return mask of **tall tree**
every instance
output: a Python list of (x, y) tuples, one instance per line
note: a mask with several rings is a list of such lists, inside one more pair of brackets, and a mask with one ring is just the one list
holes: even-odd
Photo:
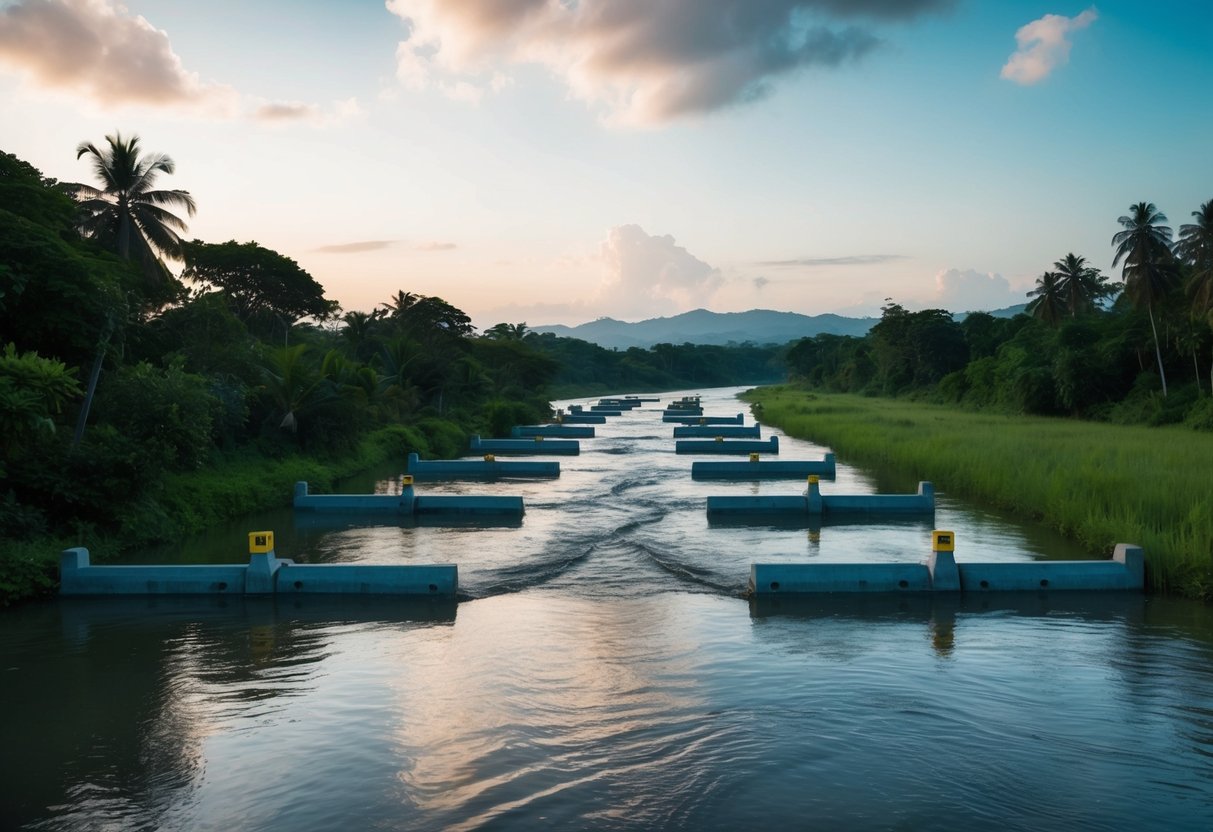
[(1193, 301), (1193, 314), (1198, 317), (1205, 317), (1213, 313), (1213, 199), (1191, 213), (1197, 222), (1181, 226), (1175, 248), (1176, 253), (1190, 269), (1188, 289)]
[(1084, 257), (1069, 253), (1054, 263), (1065, 307), (1072, 319), (1079, 314), (1094, 310), (1098, 301), (1115, 292), (1115, 286), (1108, 283), (1107, 278), (1096, 268), (1089, 266)]
[(1063, 282), (1057, 273), (1047, 271), (1037, 278), (1036, 288), (1027, 292), (1027, 296), (1035, 298), (1027, 306), (1025, 312), (1053, 327), (1058, 325), (1067, 307), (1067, 300)]
[(165, 154), (143, 154), (137, 135), (125, 141), (119, 132), (105, 138), (106, 146), (100, 148), (89, 142), (82, 142), (77, 149), (77, 158), (90, 153), (95, 174), (102, 187), (98, 188), (80, 183), (63, 185), (80, 201), (84, 216), (81, 222), (81, 231), (115, 251), (122, 257), (137, 262), (154, 288), (174, 282), (160, 257), (180, 257), (182, 241), (178, 233), (186, 231), (186, 223), (168, 208), (181, 208), (192, 217), (197, 208), (188, 191), (156, 189), (158, 174), (173, 174), (176, 164)]
[(1167, 396), (1167, 386), (1154, 312), (1154, 308), (1175, 290), (1180, 280), (1171, 248), (1172, 229), (1165, 224), (1168, 218), (1151, 203), (1140, 202), (1130, 207), (1130, 214), (1119, 217), (1118, 222), (1124, 229), (1113, 236), (1112, 243), (1115, 248), (1114, 267), (1123, 261), (1124, 292), (1135, 308), (1146, 308), (1150, 319), (1163, 393)]

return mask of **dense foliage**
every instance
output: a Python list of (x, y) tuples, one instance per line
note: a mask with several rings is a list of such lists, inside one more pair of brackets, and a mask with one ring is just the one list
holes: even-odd
[(1069, 253), (1038, 279), (1026, 313), (1008, 319), (975, 312), (958, 321), (945, 310), (910, 311), (895, 303), (885, 305), (881, 319), (864, 338), (822, 335), (797, 341), (786, 353), (791, 378), (823, 391), (893, 396), (908, 395), (977, 408), (1041, 415), (1067, 415), (1112, 422), (1154, 425), (1181, 422), (1198, 429), (1213, 431), (1213, 231), (1208, 222), (1213, 200), (1192, 213), (1197, 222), (1183, 226), (1174, 245), (1164, 216), (1151, 203), (1140, 203), (1118, 221), (1123, 229), (1113, 237), (1117, 262), (1124, 264), (1124, 284), (1112, 283), (1080, 257)]
[[(514, 425), (548, 417), (550, 387), (632, 389), (765, 381), (781, 374), (774, 349), (660, 345), (652, 350), (609, 351), (584, 342), (528, 333), (525, 324), (500, 324), (478, 337), (467, 314), (440, 298), (400, 291), (371, 312), (341, 312), (319, 283), (291, 258), (252, 242), (183, 241), (184, 221), (163, 209), (165, 205), (195, 210), (188, 192), (156, 189), (155, 177), (174, 172), (168, 156), (143, 154), (137, 140), (114, 136), (101, 148), (84, 143), (78, 151), (92, 161), (100, 186), (60, 185), (10, 154), (0, 154), (0, 602), (52, 586), (53, 558), (61, 545), (82, 543), (102, 552), (190, 531), (241, 512), (290, 500), (290, 479), (305, 472), (320, 485), (382, 454), (402, 459), (406, 450), (453, 457), (467, 448), (467, 434), (502, 435)], [(179, 258), (188, 289), (159, 258)]]

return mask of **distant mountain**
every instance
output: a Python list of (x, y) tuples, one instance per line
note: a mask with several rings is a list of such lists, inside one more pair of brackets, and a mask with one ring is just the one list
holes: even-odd
[[(1026, 303), (993, 310), (986, 310), (986, 313), (996, 318), (1011, 318), (1018, 314), (1025, 312), (1027, 304)], [(963, 321), (972, 312), (966, 312), (962, 313), (953, 313), (954, 320), (958, 322)]]
[(647, 348), (658, 343), (726, 344), (731, 343), (780, 344), (821, 333), (862, 336), (877, 322), (878, 318), (850, 318), (832, 314), (809, 316), (796, 313), (758, 310), (736, 313), (719, 313), (700, 309), (667, 318), (656, 318), (633, 323), (604, 318), (574, 327), (555, 325), (531, 327), (537, 333), (551, 332), (561, 337), (572, 337), (610, 348), (625, 349), (631, 347)]

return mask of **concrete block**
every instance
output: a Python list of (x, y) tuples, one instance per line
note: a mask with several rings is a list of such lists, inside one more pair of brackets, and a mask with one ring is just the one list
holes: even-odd
[(697, 461), (692, 464), (692, 478), (697, 479), (752, 480), (769, 479), (791, 479), (803, 481), (810, 475), (817, 476), (822, 479), (833, 480), (837, 474), (834, 454), (828, 452), (822, 460), (784, 461), (753, 460), (747, 461)]
[(676, 454), (746, 454), (754, 452), (772, 453), (776, 455), (779, 451), (778, 436), (773, 436), (766, 440), (678, 440), (675, 444)]
[(744, 425), (744, 415), (740, 413), (733, 417), (711, 416), (704, 416), (700, 414), (671, 414), (667, 412), (663, 414), (663, 422), (671, 422), (686, 425)]
[(714, 438), (720, 436), (727, 438), (761, 438), (761, 427), (758, 423), (750, 426), (727, 425), (684, 425), (673, 428), (673, 438)]
[(579, 455), (579, 442), (575, 440), (552, 439), (548, 440), (538, 436), (531, 439), (482, 439), (478, 436), (472, 436), (470, 442), (470, 453), (477, 454), (551, 455)]
[(515, 438), (530, 438), (538, 436), (576, 439), (595, 438), (595, 427), (586, 425), (546, 424), (544, 425), (536, 425), (514, 426), (511, 431), (511, 436)]
[(307, 594), (342, 594), (415, 595), (441, 597), (454, 597), (457, 591), (457, 566), (453, 564), (411, 565), (326, 564), (296, 564), (279, 570), (276, 577), (276, 591), (278, 595)]
[(930, 575), (926, 565), (911, 563), (853, 564), (751, 564), (750, 589), (754, 594), (859, 592), (863, 593), (886, 592), (926, 592), (931, 590)]
[(418, 479), (470, 479), (493, 478), (537, 478), (558, 477), (560, 473), (560, 463), (555, 461), (509, 460), (420, 460), (417, 453), (409, 453), (406, 472)]
[(242, 594), (245, 590), (245, 575), (247, 567), (243, 564), (193, 565), (170, 565), (166, 566), (138, 565), (92, 566), (87, 548), (77, 547), (62, 551), (60, 565), (60, 595), (141, 595), (184, 594), (205, 595)]
[(472, 515), (521, 516), (524, 511), (523, 498), (518, 496), (425, 495), (416, 497), (415, 510), (416, 516), (455, 515)]

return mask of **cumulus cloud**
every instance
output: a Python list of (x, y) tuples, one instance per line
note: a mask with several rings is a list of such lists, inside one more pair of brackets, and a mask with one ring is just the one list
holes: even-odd
[(935, 293), (933, 302), (938, 306), (954, 312), (985, 311), (1000, 309), (1025, 302), (1023, 292), (1013, 291), (1008, 280), (999, 273), (981, 273), (971, 269), (960, 270), (954, 268), (936, 273), (935, 281)]
[(635, 224), (613, 227), (599, 247), (598, 259), (604, 270), (604, 279), (591, 303), (621, 317), (646, 317), (679, 312), (704, 305), (706, 298), (725, 283), (719, 270), (691, 254), (670, 235), (652, 236)]
[(601, 105), (611, 117), (621, 122), (653, 123), (692, 113), (701, 113), (764, 96), (775, 78), (809, 67), (835, 67), (861, 58), (881, 43), (872, 26), (950, 7), (955, 0), (691, 0), (580, 0), (386, 0), (387, 8), (404, 21), (409, 35), (397, 48), (397, 74), (402, 84), (414, 89), (435, 88), (465, 99), (473, 98), (458, 82), (496, 91), (507, 83), (497, 67), (504, 63), (542, 65), (562, 79), (576, 97)]
[(196, 73), (188, 72), (171, 47), (167, 34), (141, 17), (105, 0), (19, 0), (0, 9), (0, 63), (17, 70), (39, 86), (81, 93), (99, 104), (201, 107), (226, 112), (234, 108), (236, 93), (231, 87), (201, 82)]
[(1068, 37), (1072, 33), (1087, 27), (1098, 18), (1096, 8), (1092, 7), (1073, 18), (1052, 14), (1048, 14), (1023, 26), (1016, 33), (1017, 49), (1002, 68), (1001, 77), (1021, 85), (1033, 85), (1047, 78), (1054, 69), (1067, 63), (1072, 44)]
[(874, 265), (904, 259), (905, 255), (887, 254), (876, 254), (872, 255), (858, 255), (835, 257), (801, 258), (788, 260), (760, 261), (759, 265), (770, 267), (810, 267), (835, 266)]

